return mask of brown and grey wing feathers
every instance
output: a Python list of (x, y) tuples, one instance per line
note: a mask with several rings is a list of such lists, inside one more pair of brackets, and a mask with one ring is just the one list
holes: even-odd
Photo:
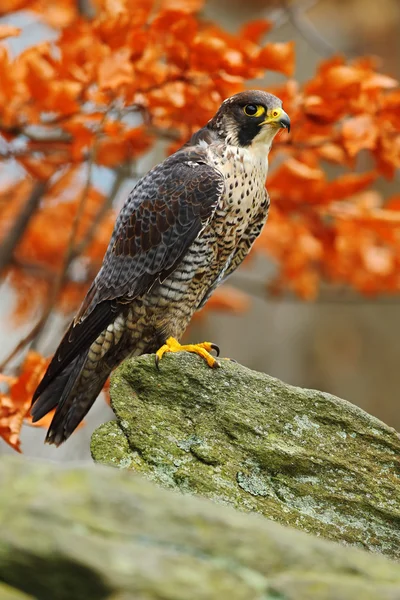
[[(87, 349), (101, 333), (133, 299), (145, 293), (158, 281), (162, 280), (176, 268), (191, 245), (211, 218), (224, 189), (223, 176), (205, 161), (201, 154), (194, 151), (183, 150), (168, 158), (142, 178), (134, 188), (120, 213), (101, 269), (91, 287), (79, 311), (60, 344), (44, 377), (34, 394), (33, 403), (55, 378), (79, 355)], [(32, 413), (34, 417), (41, 413), (39, 400), (33, 408)]]
[[(94, 283), (96, 290), (94, 303), (107, 299), (124, 298), (128, 300), (147, 292), (155, 282), (164, 278), (175, 268), (212, 215), (224, 189), (223, 177), (218, 171), (206, 163), (198, 160), (197, 155), (182, 150), (165, 161), (141, 180), (140, 190), (135, 189), (131, 199), (120, 214), (103, 266)], [(85, 310), (90, 311), (90, 306)]]

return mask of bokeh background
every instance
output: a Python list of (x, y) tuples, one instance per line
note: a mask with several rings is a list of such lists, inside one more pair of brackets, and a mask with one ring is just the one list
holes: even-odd
[[(316, 388), (340, 396), (370, 412), (395, 428), (400, 429), (399, 391), (400, 387), (400, 303), (398, 298), (365, 298), (350, 290), (337, 290), (326, 284), (315, 301), (305, 302), (287, 293), (275, 298), (266, 293), (266, 282), (274, 275), (275, 265), (264, 258), (258, 257), (232, 275), (228, 285), (247, 293), (251, 300), (249, 309), (239, 314), (210, 313), (194, 322), (186, 336), (192, 340), (210, 339), (220, 345), (223, 355), (231, 357), (251, 368), (266, 372), (294, 385)], [(265, 17), (275, 22), (275, 28), (269, 35), (269, 41), (294, 40), (296, 45), (296, 78), (302, 82), (312, 77), (320, 59), (336, 53), (342, 53), (349, 57), (360, 55), (376, 55), (380, 57), (380, 71), (400, 79), (400, 3), (396, 0), (312, 0), (288, 2), (260, 0), (208, 0), (202, 13), (233, 32), (245, 21)], [(43, 446), (44, 430), (24, 426), (22, 434), (22, 448), (27, 455), (48, 457), (57, 460), (89, 458), (89, 439), (94, 426), (112, 416), (111, 409), (101, 400), (96, 403), (85, 428), (77, 432), (67, 445), (58, 450)], [(5, 280), (0, 287), (0, 360), (4, 357), (27, 331), (28, 325), (17, 327), (9, 318), (16, 300), (14, 291)], [(51, 35), (51, 29), (32, 18), (32, 13), (20, 11), (4, 15), (0, 21), (24, 28), (23, 37), (12, 39), (12, 50), (16, 52)], [(52, 353), (60, 337), (66, 320), (56, 316), (51, 321), (41, 341), (41, 352)], [(164, 147), (160, 144), (139, 162), (143, 172), (163, 157)], [(398, 193), (399, 181), (398, 176), (391, 182), (379, 182), (379, 189), (386, 194)], [(272, 86), (284, 79), (279, 74), (269, 73), (263, 84)], [(121, 205), (129, 189), (129, 180), (117, 196), (116, 203)], [(14, 452), (0, 440), (0, 453)]]

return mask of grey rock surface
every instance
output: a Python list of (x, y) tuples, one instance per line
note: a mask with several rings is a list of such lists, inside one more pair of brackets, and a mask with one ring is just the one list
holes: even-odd
[(272, 522), (258, 515), (245, 514), (207, 500), (166, 490), (129, 471), (91, 465), (65, 466), (13, 457), (3, 457), (0, 467), (0, 597), (9, 600), (309, 600), (321, 600), (400, 600), (400, 566), (386, 558), (323, 540)]
[(144, 356), (124, 363), (114, 374), (110, 387), (112, 407), (118, 419), (100, 427), (92, 436), (92, 455), (97, 462), (133, 470), (162, 485), (185, 493), (198, 494), (245, 511), (254, 511), (268, 518), (314, 534), (396, 558), (400, 558), (400, 439), (396, 431), (350, 403), (323, 392), (293, 387), (262, 373), (255, 372), (228, 360), (221, 360), (221, 369), (210, 370), (198, 356), (180, 353), (162, 358), (159, 373), (155, 368), (153, 356)]

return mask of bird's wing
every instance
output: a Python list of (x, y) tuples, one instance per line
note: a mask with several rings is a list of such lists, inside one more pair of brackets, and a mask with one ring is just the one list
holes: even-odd
[(162, 281), (171, 271), (175, 269), (184, 255), (211, 217), (224, 190), (224, 181), (221, 173), (205, 162), (199, 153), (192, 151), (181, 151), (160, 164), (142, 178), (131, 194), (118, 219), (102, 268), (94, 282), (95, 294), (88, 305), (84, 306), (79, 318), (83, 317), (90, 312), (94, 300), (96, 304), (104, 300), (119, 299), (127, 301), (147, 292), (156, 281)]
[(93, 298), (81, 312), (78, 318), (83, 319), (93, 309), (93, 301), (97, 304), (102, 301), (118, 299), (124, 303), (147, 292), (153, 284), (164, 279), (177, 267), (184, 255), (210, 219), (224, 190), (224, 181), (221, 173), (209, 165), (199, 153), (182, 151), (167, 159), (143, 177), (134, 189), (119, 216), (101, 269), (93, 284), (95, 291)]
[(139, 181), (131, 193), (119, 215), (102, 267), (91, 287), (76, 317), (63, 338), (43, 379), (35, 393), (34, 398), (38, 397), (56, 376), (79, 354), (86, 350), (97, 337), (134, 298), (146, 293), (157, 281), (162, 281), (176, 268), (195, 239), (210, 220), (224, 189), (223, 175), (207, 163), (203, 155), (193, 150), (183, 150), (173, 155), (154, 168)]

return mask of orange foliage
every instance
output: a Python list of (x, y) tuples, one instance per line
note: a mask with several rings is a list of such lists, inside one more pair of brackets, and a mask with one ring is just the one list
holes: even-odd
[[(95, 0), (93, 19), (79, 14), (77, 0), (1, 0), (0, 17), (21, 9), (33, 11), (57, 33), (57, 40), (30, 46), (13, 58), (8, 50), (8, 37), (25, 33), (12, 25), (0, 25), (0, 191), (0, 244), (13, 230), (19, 216), (29, 209), (29, 200), (36, 180), (46, 181), (46, 190), (15, 248), (5, 274), (17, 293), (16, 315), (26, 319), (45, 306), (56, 281), (61, 281), (56, 307), (67, 313), (75, 311), (97, 270), (108, 243), (116, 213), (102, 179), (105, 172), (114, 183), (136, 175), (129, 171), (157, 139), (167, 139), (170, 152), (178, 148), (194, 131), (205, 124), (224, 98), (245, 88), (246, 80), (263, 77), (267, 70), (276, 70), (291, 78), (294, 70), (295, 54), (293, 42), (264, 43), (272, 24), (266, 20), (252, 21), (233, 34), (197, 16), (202, 0)], [(378, 72), (376, 61), (366, 58), (348, 62), (336, 55), (322, 63), (314, 77), (303, 86), (291, 79), (277, 89), (265, 88), (281, 97), (292, 121), (292, 134), (282, 133), (272, 148), (268, 186), (272, 202), (270, 220), (256, 244), (256, 252), (269, 254), (280, 266), (277, 278), (268, 287), (275, 293), (287, 288), (307, 300), (316, 297), (321, 279), (348, 285), (365, 294), (400, 292), (400, 198), (385, 200), (370, 187), (379, 177), (391, 178), (400, 164), (400, 93), (395, 80)], [(5, 378), (11, 390), (0, 396), (0, 435), (18, 450), (18, 432), (33, 390), (45, 367), (45, 359), (29, 352), (17, 378)], [(220, 290), (209, 303), (207, 309), (241, 311), (248, 305), (245, 297), (233, 291)], [(360, 152), (369, 159), (366, 172), (358, 169)], [(331, 180), (326, 173), (326, 163), (333, 165), (339, 174)], [(19, 166), (8, 174), (10, 164)]]
[(227, 312), (235, 314), (241, 314), (249, 308), (250, 302), (248, 295), (240, 291), (229, 285), (226, 285), (222, 288), (220, 288), (215, 291), (207, 303), (207, 308), (195, 313), (194, 318), (198, 319), (202, 319), (208, 310), (219, 312)]
[(8, 391), (5, 393), (0, 393), (0, 436), (12, 447), (20, 452), (20, 443), (19, 436), (22, 423), (29, 410), (33, 392), (38, 384), (45, 371), (49, 361), (36, 352), (29, 351), (20, 369), (18, 377), (13, 377), (1, 376), (0, 381), (8, 386)]
[(0, 40), (10, 37), (18, 36), (20, 34), (21, 30), (20, 28), (4, 24), (0, 24)]
[[(54, 411), (52, 411), (36, 423), (32, 423), (29, 413), (33, 393), (44, 374), (50, 360), (43, 357), (38, 353), (33, 351), (29, 351), (19, 370), (18, 377), (0, 375), (0, 383), (8, 387), (7, 393), (0, 393), (0, 438), (3, 438), (11, 447), (20, 452), (20, 432), (24, 419), (30, 426), (43, 427), (48, 428), (54, 415)], [(82, 422), (79, 427), (83, 426)]]

